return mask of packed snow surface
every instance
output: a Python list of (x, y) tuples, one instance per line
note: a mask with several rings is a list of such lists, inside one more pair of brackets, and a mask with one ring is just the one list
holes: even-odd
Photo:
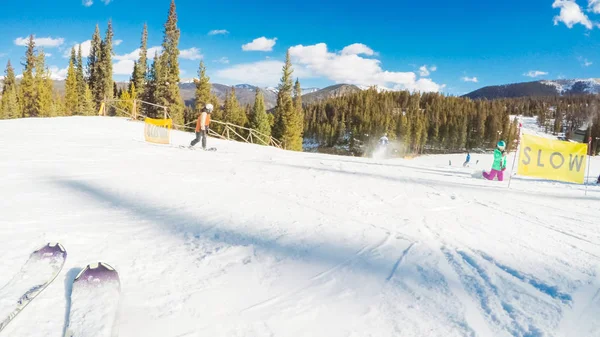
[[(2, 254), (0, 286), (8, 283), (35, 249), (48, 242), (61, 242), (69, 254), (60, 276), (6, 327), (0, 336), (62, 336), (72, 295), (71, 282), (86, 264), (103, 261), (118, 269), (121, 285), (119, 332), (120, 337), (265, 336), (530, 336), (600, 336), (600, 187), (582, 186), (513, 176), (511, 185), (471, 178), (473, 171), (490, 168), (492, 154), (471, 154), (471, 167), (463, 168), (464, 155), (426, 156), (411, 160), (356, 158), (292, 152), (260, 146), (209, 139), (209, 146), (218, 147), (217, 153), (178, 148), (194, 139), (192, 135), (173, 131), (171, 147), (143, 142), (143, 123), (108, 117), (72, 117), (0, 121), (0, 170), (1, 182), (0, 250)], [(600, 174), (600, 161), (593, 161), (589, 182)]]

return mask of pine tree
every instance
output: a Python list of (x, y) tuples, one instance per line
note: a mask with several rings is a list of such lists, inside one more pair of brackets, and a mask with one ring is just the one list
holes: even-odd
[(180, 31), (177, 25), (177, 18), (175, 1), (173, 0), (171, 2), (168, 18), (164, 26), (164, 37), (162, 45), (163, 53), (160, 58), (161, 65), (164, 69), (166, 89), (163, 98), (174, 123), (182, 125), (184, 121), (183, 117), (184, 105), (182, 97), (180, 95), (179, 85), (180, 79), (179, 72), (180, 72), (178, 59), (179, 55), (179, 51), (178, 47), (180, 36)]
[(77, 74), (76, 65), (77, 61), (75, 53), (75, 48), (72, 48), (71, 53), (71, 57), (68, 68), (65, 86), (65, 114), (70, 115), (80, 114), (81, 112), (79, 109), (79, 97), (78, 89)]
[(82, 113), (87, 116), (91, 116), (96, 115), (96, 106), (93, 100), (93, 94), (91, 90), (87, 84), (85, 84), (85, 91), (84, 95)]
[(104, 92), (101, 68), (102, 46), (102, 42), (98, 25), (97, 24), (92, 38), (91, 45), (90, 54), (88, 57), (88, 74), (87, 83), (92, 93), (92, 100), (94, 103), (94, 110), (98, 109), (103, 98)]
[(131, 91), (131, 85), (135, 85), (135, 87), (139, 92), (143, 92), (145, 88), (145, 81), (146, 81), (148, 65), (147, 64), (147, 51), (148, 53), (147, 45), (148, 33), (147, 28), (147, 24), (144, 24), (140, 48), (139, 58), (134, 65), (134, 69), (131, 80), (130, 89)]
[(289, 50), (286, 54), (286, 61), (282, 70), (283, 74), (278, 89), (279, 89), (277, 102), (277, 106), (275, 112), (275, 127), (273, 131), (275, 137), (281, 140), (285, 148), (291, 150), (298, 151), (302, 151), (302, 133), (303, 129), (301, 125), (303, 119), (300, 112), (297, 111), (292, 98), (293, 82), (291, 77), (293, 72)]
[(86, 88), (86, 83), (84, 73), (84, 69), (82, 57), (82, 48), (80, 43), (77, 52), (75, 66), (76, 76), (77, 98), (78, 104), (77, 109), (78, 113), (83, 114), (83, 112), (86, 108), (85, 100)]
[[(294, 107), (292, 115), (289, 119), (288, 134), (290, 145), (291, 143), (290, 149), (298, 151), (302, 151), (302, 138), (304, 126), (303, 124), (304, 120), (304, 115), (302, 103), (302, 92), (300, 83), (298, 78), (295, 83), (294, 90)], [(340, 125), (345, 126), (344, 118), (342, 114), (342, 119)], [(344, 134), (343, 130), (340, 128), (340, 134)]]
[(290, 113), (286, 109), (290, 110), (293, 108), (292, 97), (292, 90), (293, 86), (291, 77), (293, 70), (292, 70), (289, 50), (286, 55), (286, 61), (282, 70), (283, 74), (278, 87), (277, 105), (274, 113), (275, 123), (273, 130), (273, 135), (274, 137), (282, 140), (286, 130), (286, 126), (287, 122), (284, 117)]
[(36, 66), (35, 43), (33, 35), (31, 35), (28, 42), (27, 46), (25, 63), (22, 65), (24, 66), (23, 77), (20, 86), (20, 91), (19, 100), (23, 117), (37, 117), (38, 115), (36, 107), (37, 92), (34, 80), (34, 71)]
[[(133, 108), (133, 103), (131, 95), (129, 91), (128, 90), (124, 90), (120, 93), (119, 100), (121, 100), (117, 103), (117, 107), (123, 111), (118, 111), (118, 113), (125, 114), (132, 114)], [(134, 87), (134, 85), (131, 86)]]
[(0, 101), (0, 119), (4, 119), (17, 118), (21, 116), (21, 113), (18, 100), (18, 90), (16, 82), (16, 77), (12, 66), (10, 60), (9, 60), (6, 67), (4, 80), (2, 92), (2, 97)]
[(113, 36), (112, 21), (109, 20), (107, 29), (104, 40), (101, 44), (101, 49), (100, 66), (101, 72), (100, 85), (102, 86), (102, 90), (100, 91), (102, 95), (102, 99), (112, 99), (114, 96), (114, 89), (112, 71), (112, 42)]
[[(157, 51), (147, 77), (145, 89), (143, 96), (145, 101), (156, 104), (163, 105), (166, 103), (165, 98), (165, 78), (163, 68)], [(155, 106), (149, 106), (146, 111), (147, 115), (152, 118), (162, 118), (164, 112)]]
[(201, 107), (206, 104), (210, 100), (211, 90), (210, 78), (206, 75), (206, 68), (203, 61), (201, 61), (199, 67), (198, 73), (199, 79), (193, 79), (196, 87), (195, 96), (195, 104), (197, 109)]
[(35, 76), (34, 80), (36, 91), (36, 99), (35, 108), (37, 116), (46, 117), (51, 117), (56, 116), (58, 112), (55, 106), (54, 97), (53, 81), (50, 76), (50, 71), (47, 69), (45, 61), (45, 55), (44, 50), (40, 49), (36, 58), (35, 71)]
[(186, 117), (186, 123), (197, 119), (198, 115), (205, 104), (210, 103), (211, 95), (211, 89), (210, 78), (206, 74), (206, 68), (203, 61), (201, 61), (199, 67), (198, 73), (199, 79), (193, 79), (196, 87), (195, 94), (195, 109), (193, 110), (191, 115)]
[(235, 93), (235, 87), (231, 87), (231, 90), (226, 96), (223, 119), (226, 122), (234, 124), (234, 125), (243, 126), (247, 125), (248, 121), (245, 112), (240, 105)]
[(266, 111), (263, 94), (258, 87), (255, 94), (255, 100), (250, 117), (250, 128), (254, 129), (262, 134), (260, 137), (262, 140), (262, 142), (258, 141), (257, 143), (262, 144), (269, 144), (269, 137), (271, 134), (271, 127), (269, 123), (269, 118)]

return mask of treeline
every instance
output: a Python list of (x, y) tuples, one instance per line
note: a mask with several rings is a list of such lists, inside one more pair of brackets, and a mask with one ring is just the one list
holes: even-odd
[(508, 111), (500, 101), (474, 101), (457, 97), (448, 97), (437, 93), (379, 92), (374, 88), (347, 96), (329, 99), (303, 107), (305, 111), (304, 135), (305, 139), (321, 146), (330, 147), (347, 145), (352, 149), (360, 148), (361, 144), (376, 142), (385, 132), (401, 154), (419, 154), (429, 150), (461, 151), (465, 149), (493, 147), (500, 138), (508, 142), (509, 149), (516, 136), (518, 126), (516, 121), (511, 122)]
[(2, 97), (0, 101), (0, 118), (3, 119), (27, 117), (48, 117), (64, 115), (64, 100), (54, 89), (51, 74), (46, 65), (46, 57), (43, 49), (37, 50), (36, 51), (33, 36), (30, 36), (27, 47), (23, 65), (24, 69), (22, 74), (20, 83), (18, 84), (14, 69), (9, 59), (6, 67), (2, 90)]
[(305, 106), (304, 136), (307, 143), (324, 147), (346, 146), (354, 152), (361, 152), (385, 133), (398, 144), (397, 149), (401, 154), (418, 154), (426, 152), (447, 151), (461, 151), (479, 148), (484, 149), (493, 148), (499, 139), (507, 141), (509, 149), (514, 148), (519, 124), (515, 119), (511, 123), (510, 115), (537, 117), (538, 124), (547, 132), (556, 134), (564, 132), (567, 139), (572, 138), (576, 130), (590, 126), (586, 139), (600, 137), (600, 120), (598, 95), (536, 97), (490, 100), (473, 100), (466, 98), (446, 96), (436, 93), (378, 92), (374, 89), (364, 91), (342, 97), (332, 98)]

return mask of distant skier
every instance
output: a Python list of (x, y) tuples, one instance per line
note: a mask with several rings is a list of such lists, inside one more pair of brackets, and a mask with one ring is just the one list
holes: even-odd
[(211, 119), (211, 114), (213, 110), (213, 104), (206, 104), (198, 118), (195, 129), (196, 137), (191, 143), (190, 146), (191, 147), (195, 146), (198, 142), (202, 141), (202, 148), (206, 151), (206, 145), (208, 132)]
[(381, 148), (385, 148), (388, 145), (389, 141), (388, 137), (386, 132), (379, 140), (379, 145)]
[(470, 153), (467, 153), (466, 159), (463, 165), (463, 167), (465, 167), (469, 164), (470, 160), (471, 156), (470, 158)]
[(494, 151), (494, 161), (492, 167), (491, 173), (483, 172), (483, 177), (489, 180), (493, 180), (497, 177), (499, 181), (503, 181), (503, 175), (506, 168), (506, 153), (505, 151), (506, 145), (504, 141), (500, 141), (497, 143), (497, 147)]
[(383, 147), (387, 146), (387, 144), (391, 141), (387, 138), (387, 133), (382, 136), (384, 137), (379, 138), (379, 146), (385, 146)]

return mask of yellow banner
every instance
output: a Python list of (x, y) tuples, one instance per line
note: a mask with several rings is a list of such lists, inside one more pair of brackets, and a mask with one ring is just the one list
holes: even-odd
[(517, 174), (525, 176), (537, 177), (552, 180), (577, 183), (584, 183), (587, 158), (588, 145), (586, 144), (555, 140), (524, 134), (522, 135)]
[(172, 126), (172, 119), (157, 119), (145, 118), (145, 128), (144, 130), (145, 140), (149, 142), (161, 144), (170, 144), (170, 133)]

